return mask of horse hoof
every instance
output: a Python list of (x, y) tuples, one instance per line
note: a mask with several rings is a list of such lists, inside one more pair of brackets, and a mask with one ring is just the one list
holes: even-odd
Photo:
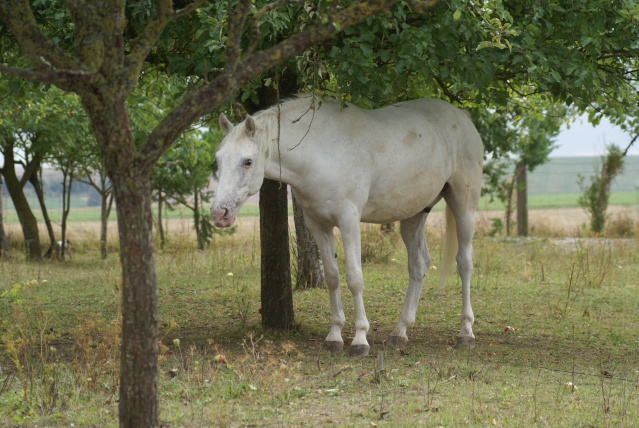
[(343, 351), (343, 342), (335, 341), (324, 341), (323, 346), (324, 349), (329, 351), (333, 353), (338, 353)]
[(470, 336), (458, 336), (457, 335), (456, 340), (455, 348), (468, 348), (472, 349), (475, 345), (475, 341), (474, 337)]
[(394, 349), (398, 349), (403, 350), (407, 347), (408, 339), (400, 336), (395, 336), (391, 335), (389, 339), (388, 346), (389, 348)]
[(349, 349), (349, 355), (353, 357), (354, 356), (368, 356), (370, 347), (367, 345), (351, 345)]

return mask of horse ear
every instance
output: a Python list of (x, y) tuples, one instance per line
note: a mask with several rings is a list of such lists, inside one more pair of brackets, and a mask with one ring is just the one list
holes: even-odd
[(245, 121), (245, 125), (246, 131), (249, 137), (254, 137), (256, 132), (256, 125), (254, 120), (252, 116), (248, 115), (247, 116)]
[(234, 126), (222, 112), (219, 117), (219, 121), (220, 127), (224, 134), (226, 135), (230, 133), (234, 127)]

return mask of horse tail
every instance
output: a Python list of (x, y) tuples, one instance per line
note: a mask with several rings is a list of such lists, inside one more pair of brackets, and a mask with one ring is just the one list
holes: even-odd
[(452, 211), (447, 203), (446, 207), (445, 218), (446, 227), (445, 234), (442, 245), (442, 249), (440, 267), (440, 271), (439, 288), (441, 289), (444, 285), (447, 278), (452, 272), (454, 267), (454, 263), (458, 250), (458, 246), (456, 224)]

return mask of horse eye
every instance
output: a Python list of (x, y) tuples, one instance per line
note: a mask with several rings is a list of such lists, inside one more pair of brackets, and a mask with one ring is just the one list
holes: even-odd
[(253, 160), (251, 159), (246, 159), (243, 161), (243, 165), (246, 167), (248, 167), (252, 166), (253, 162)]

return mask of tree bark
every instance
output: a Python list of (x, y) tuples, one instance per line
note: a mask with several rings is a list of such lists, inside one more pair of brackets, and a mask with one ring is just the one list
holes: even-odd
[(3, 219), (3, 181), (2, 174), (0, 174), (0, 258), (11, 258), (11, 253), (9, 244), (8, 239), (5, 233)]
[(522, 162), (517, 163), (515, 172), (517, 179), (517, 226), (518, 236), (528, 236), (528, 212), (527, 189), (527, 166)]
[(164, 227), (162, 221), (163, 219), (162, 214), (162, 210), (165, 208), (163, 203), (164, 199), (162, 195), (162, 191), (158, 189), (158, 196), (157, 227), (158, 233), (159, 235), (160, 249), (164, 249), (165, 244), (165, 240)]
[(324, 274), (323, 265), (319, 256), (319, 252), (316, 244), (312, 237), (311, 233), (305, 225), (302, 209), (298, 205), (294, 197), (293, 204), (294, 220), (296, 236), (297, 262), (297, 268), (295, 286), (296, 289), (306, 289), (320, 287), (324, 281)]
[(100, 238), (100, 251), (102, 260), (106, 260), (108, 252), (107, 251), (107, 236), (108, 220), (112, 206), (113, 200), (113, 194), (110, 190), (109, 193), (103, 192), (101, 194), (101, 215)]
[(290, 257), (288, 231), (287, 186), (276, 181), (265, 179), (260, 192), (260, 237), (262, 245), (261, 258), (261, 284), (262, 324), (267, 327), (282, 329), (291, 329), (294, 325), (294, 318), (290, 266)]
[(122, 329), (120, 375), (120, 396), (119, 403), (120, 427), (159, 427), (158, 416), (158, 316), (157, 305), (156, 274), (153, 254), (151, 192), (150, 178), (146, 176), (136, 176), (130, 173), (126, 176), (110, 175), (115, 194), (120, 246), (120, 260), (122, 267)]

